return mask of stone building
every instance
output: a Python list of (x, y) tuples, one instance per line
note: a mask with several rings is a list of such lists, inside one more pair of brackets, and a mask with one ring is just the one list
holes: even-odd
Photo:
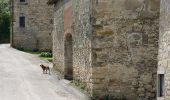
[(14, 47), (27, 50), (34, 50), (51, 51), (52, 49), (52, 34), (51, 36), (53, 25), (53, 19), (52, 21), (53, 15), (53, 11), (52, 7), (47, 5), (47, 0), (12, 0), (12, 28), (11, 41), (11, 45)]
[(155, 100), (157, 96), (156, 97), (157, 87), (157, 65), (159, 30), (159, 22), (160, 4), (160, 0), (49, 0), (47, 4), (54, 5), (54, 19), (53, 42), (54, 66), (56, 70), (63, 74), (65, 78), (72, 79), (76, 82), (80, 83), (91, 96), (97, 99), (108, 97), (110, 97), (115, 100), (119, 99), (136, 100)]
[(158, 93), (157, 91), (158, 99), (156, 100), (170, 100), (170, 13), (169, 15), (170, 11), (170, 0), (161, 0), (161, 4), (160, 9), (161, 7), (160, 14), (160, 24), (159, 41), (159, 47), (158, 64)]

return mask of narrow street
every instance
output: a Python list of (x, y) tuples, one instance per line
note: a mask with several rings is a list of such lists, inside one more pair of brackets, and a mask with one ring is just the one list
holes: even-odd
[(0, 44), (0, 92), (1, 90), (0, 96), (0, 100), (87, 100), (87, 97), (82, 93), (76, 89), (68, 85), (69, 82), (63, 79), (59, 81), (57, 76), (52, 74), (53, 75), (42, 74), (42, 70), (39, 66), (40, 64), (44, 64), (52, 66), (50, 63), (42, 60), (35, 55), (34, 55), (20, 51), (17, 50), (10, 47), (9, 44)]

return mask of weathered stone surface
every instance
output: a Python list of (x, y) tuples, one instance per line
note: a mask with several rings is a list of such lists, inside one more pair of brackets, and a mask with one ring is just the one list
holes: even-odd
[[(93, 3), (92, 11), (93, 23), (92, 21), (93, 31), (92, 43), (93, 65), (92, 63), (93, 71), (97, 67), (99, 72), (103, 72), (104, 71), (102, 67), (105, 66), (108, 71), (104, 73), (99, 74), (99, 73), (93, 73), (92, 77), (97, 76), (95, 80), (104, 76), (104, 80), (103, 84), (106, 84), (107, 88), (103, 95), (108, 94), (114, 97), (123, 97), (129, 100), (136, 100), (140, 99), (144, 100), (149, 98), (151, 100), (156, 100), (156, 90), (152, 91), (147, 90), (147, 88), (152, 88), (150, 89), (156, 88), (156, 84), (157, 58), (158, 53), (157, 51), (158, 47), (159, 31), (159, 1), (157, 0), (113, 0), (102, 1), (104, 0), (97, 1), (95, 0), (91, 3)], [(95, 89), (92, 91), (94, 92), (97, 90)], [(104, 92), (101, 92), (100, 95)]]
[[(40, 0), (42, 1), (34, 0), (26, 0), (26, 2), (20, 2), (20, 0), (13, 0), (13, 19), (12, 23), (13, 31), (11, 39), (12, 46), (18, 48), (22, 48), (26, 50), (36, 50), (51, 51), (52, 49), (52, 37), (53, 19), (53, 11), (52, 7), (51, 7), (46, 4), (47, 2), (47, 0)], [(26, 21), (25, 28), (23, 28), (19, 27), (19, 17), (21, 16), (25, 16)]]
[[(106, 96), (109, 96), (116, 99), (139, 100), (156, 100), (156, 84), (157, 60), (158, 50), (159, 28), (159, 0), (71, 0), (68, 2), (59, 1), (55, 6), (55, 12), (54, 19), (55, 17), (54, 43), (54, 58), (55, 68), (59, 69), (61, 73), (65, 73), (64, 59), (66, 59), (64, 55), (64, 42), (66, 33), (71, 33), (73, 38), (73, 75), (74, 80), (86, 86), (86, 90), (90, 93), (92, 97), (102, 98)], [(71, 18), (70, 18), (63, 17), (68, 14), (66, 9), (70, 3), (71, 1)], [(66, 22), (71, 23), (71, 26), (63, 24)]]
[(53, 62), (55, 67), (54, 68), (61, 72), (63, 75), (64, 73), (64, 11), (63, 2), (59, 2), (56, 6), (55, 4), (54, 11), (54, 23), (53, 38), (53, 56), (54, 60)]
[[(91, 47), (89, 32), (90, 34), (90, 25), (89, 21), (90, 17), (88, 13), (89, 13), (89, 6), (90, 0), (88, 3), (88, 0), (84, 1), (85, 0), (75, 0), (73, 1), (65, 1), (67, 2), (62, 1), (58, 2), (55, 6), (54, 23), (53, 39), (54, 39), (53, 43), (54, 59), (55, 69), (59, 70), (62, 74), (66, 74), (65, 71), (66, 71), (68, 66), (66, 64), (65, 59), (67, 59), (67, 57), (65, 55), (66, 52), (65, 47), (65, 37), (69, 32), (72, 36), (73, 44), (72, 46), (73, 50), (73, 59), (72, 57), (73, 63), (73, 70), (74, 80), (82, 83), (85, 84), (86, 88), (87, 91), (91, 92), (91, 85), (90, 81), (92, 75), (91, 68), (91, 49), (90, 45)], [(85, 13), (81, 15), (76, 14), (79, 13)], [(71, 16), (73, 18), (71, 18), (67, 16)], [(85, 3), (86, 1), (86, 5), (84, 5)], [(71, 24), (71, 25), (68, 24), (72, 23)]]
[(72, 25), (73, 39), (74, 43), (73, 50), (73, 64), (74, 68), (79, 69), (73, 73), (75, 73), (74, 76), (76, 77), (75, 80), (79, 80), (80, 82), (84, 83), (89, 93), (91, 93), (93, 92), (92, 89), (93, 86), (91, 80), (92, 82), (92, 70), (93, 70), (91, 66), (92, 60), (91, 55), (92, 57), (91, 48), (91, 30), (90, 15), (90, 6), (91, 0), (72, 0), (72, 21), (73, 19)]
[(158, 74), (165, 74), (164, 79), (165, 83), (164, 81), (164, 92), (163, 90), (164, 96), (162, 97), (158, 97), (158, 100), (169, 100), (170, 98), (170, 88), (169, 90), (170, 86), (169, 84), (170, 82), (170, 73), (169, 75), (170, 69), (169, 71), (170, 66), (168, 65), (170, 65), (169, 61), (170, 57), (169, 58), (170, 44), (169, 46), (170, 42), (170, 34), (169, 36), (170, 28), (170, 18), (169, 14), (170, 8), (170, 1), (168, 0), (161, 0), (161, 5), (160, 9), (161, 7), (160, 14), (160, 24), (159, 41), (159, 47), (158, 64)]

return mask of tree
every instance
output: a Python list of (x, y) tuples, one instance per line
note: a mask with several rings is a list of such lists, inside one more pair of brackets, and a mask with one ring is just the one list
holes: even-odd
[(0, 42), (9, 42), (10, 34), (10, 9), (9, 6), (10, 8), (9, 0), (0, 0)]

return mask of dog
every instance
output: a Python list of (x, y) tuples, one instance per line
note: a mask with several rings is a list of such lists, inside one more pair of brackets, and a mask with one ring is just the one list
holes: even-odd
[[(46, 66), (42, 64), (40, 66), (42, 69), (43, 70), (43, 74), (48, 74), (50, 75), (50, 67), (48, 66)], [(47, 72), (48, 72), (49, 73), (47, 73)]]

